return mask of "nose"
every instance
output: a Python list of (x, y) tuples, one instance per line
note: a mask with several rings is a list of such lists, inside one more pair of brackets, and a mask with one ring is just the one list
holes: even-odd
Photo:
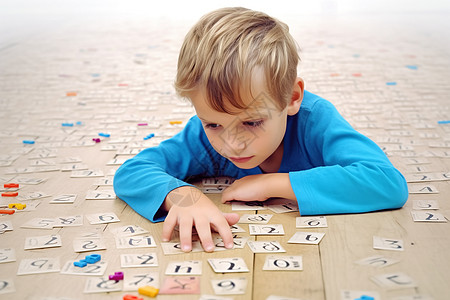
[(243, 129), (237, 126), (231, 128), (227, 128), (221, 135), (220, 137), (222, 140), (224, 148), (228, 150), (227, 152), (231, 155), (240, 155), (247, 147), (248, 141), (251, 139), (247, 130)]

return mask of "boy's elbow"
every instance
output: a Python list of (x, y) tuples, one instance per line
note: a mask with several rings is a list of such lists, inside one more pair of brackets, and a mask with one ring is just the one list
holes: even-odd
[(390, 208), (395, 209), (403, 207), (407, 200), (409, 195), (407, 183), (403, 175), (396, 169), (394, 169), (393, 173), (390, 177), (390, 188), (387, 188), (385, 194), (391, 206)]

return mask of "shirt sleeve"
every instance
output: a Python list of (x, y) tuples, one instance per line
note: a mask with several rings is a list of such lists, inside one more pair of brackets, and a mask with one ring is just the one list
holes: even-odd
[(382, 150), (372, 141), (352, 128), (350, 124), (340, 115), (332, 104), (323, 99), (314, 103), (309, 111), (300, 117), (298, 125), (298, 134), (301, 138), (305, 154), (315, 167), (307, 170), (290, 172), (289, 175), (292, 187), (298, 201), (301, 215), (309, 215), (370, 212), (378, 210), (400, 208), (406, 202), (408, 195), (407, 185), (403, 176), (390, 162)]
[(219, 155), (213, 150), (204, 133), (200, 120), (196, 117), (192, 117), (181, 132), (170, 139), (161, 142), (159, 146), (146, 149), (124, 163), (116, 172), (114, 179), (114, 189), (117, 196), (124, 201), (139, 214), (153, 222), (163, 221), (166, 216), (157, 213), (168, 193), (176, 188), (189, 185), (185, 180), (190, 176), (210, 176), (222, 161)]

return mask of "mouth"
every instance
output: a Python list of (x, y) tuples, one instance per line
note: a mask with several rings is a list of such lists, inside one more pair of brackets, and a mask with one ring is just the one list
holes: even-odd
[(229, 157), (230, 160), (235, 163), (243, 163), (247, 162), (253, 158), (255, 156), (251, 156), (247, 157)]

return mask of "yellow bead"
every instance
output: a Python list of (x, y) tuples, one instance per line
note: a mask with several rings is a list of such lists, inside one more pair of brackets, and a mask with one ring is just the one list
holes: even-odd
[(147, 296), (152, 297), (156, 297), (158, 295), (159, 291), (160, 290), (152, 286), (143, 286), (138, 288), (138, 293)]

